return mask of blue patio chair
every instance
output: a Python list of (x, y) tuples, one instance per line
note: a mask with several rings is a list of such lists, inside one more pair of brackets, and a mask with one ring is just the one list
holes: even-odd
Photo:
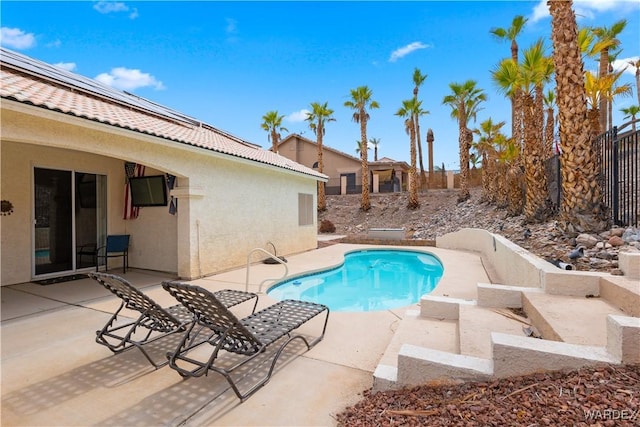
[(100, 264), (100, 259), (104, 259), (105, 270), (109, 269), (107, 263), (109, 258), (123, 258), (123, 273), (125, 273), (128, 266), (128, 252), (130, 235), (107, 235), (106, 245), (98, 248), (96, 251), (96, 270), (97, 272)]

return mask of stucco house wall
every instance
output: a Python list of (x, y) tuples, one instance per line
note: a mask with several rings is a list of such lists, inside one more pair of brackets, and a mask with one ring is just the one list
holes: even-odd
[[(340, 186), (340, 176), (343, 174), (355, 174), (355, 182), (360, 190), (362, 178), (362, 167), (360, 159), (333, 149), (325, 144), (323, 144), (323, 174), (330, 176), (326, 185), (328, 194), (339, 194)], [(291, 134), (282, 140), (278, 147), (278, 153), (283, 156), (311, 168), (317, 163), (318, 155), (316, 142), (308, 139), (296, 134)]]
[[(317, 182), (327, 180), (325, 176), (260, 148), (209, 128), (200, 129), (185, 125), (185, 131), (196, 137), (182, 142), (102, 122), (92, 118), (53, 110), (46, 106), (15, 100), (5, 85), (1, 104), (0, 121), (1, 199), (10, 200), (14, 207), (13, 214), (0, 216), (0, 256), (1, 266), (0, 285), (6, 285), (33, 280), (33, 256), (34, 168), (70, 170), (107, 176), (107, 234), (131, 234), (129, 267), (174, 273), (181, 278), (190, 279), (245, 265), (249, 251), (257, 247), (271, 249), (266, 242), (273, 242), (280, 256), (317, 248), (317, 231), (316, 196)], [(178, 200), (177, 215), (171, 215), (166, 207), (142, 207), (138, 219), (124, 220), (125, 161), (146, 165), (146, 176), (168, 173), (177, 176), (176, 185), (170, 194)], [(300, 225), (299, 195), (305, 195), (305, 221)], [(112, 114), (119, 119), (130, 112), (118, 104)], [(109, 115), (111, 106), (99, 104)], [(201, 133), (207, 136), (203, 143), (197, 138)], [(181, 132), (183, 125), (171, 127)], [(211, 138), (215, 142), (210, 146), (205, 146)], [(160, 119), (158, 126), (161, 130), (164, 122)]]
[[(350, 192), (360, 193), (362, 180), (362, 165), (359, 157), (355, 157), (335, 149), (328, 145), (326, 139), (323, 143), (323, 174), (328, 175), (329, 179), (326, 185), (326, 194), (342, 194), (341, 181), (341, 176), (345, 174), (355, 174), (355, 188)], [(311, 168), (317, 163), (318, 155), (316, 142), (297, 134), (291, 134), (284, 138), (278, 145), (278, 154)], [(371, 175), (369, 180), (370, 191), (376, 192), (373, 175), (379, 172), (394, 170), (398, 179), (398, 191), (402, 191), (408, 181), (409, 166), (406, 162), (396, 161), (392, 159), (384, 158), (377, 161), (369, 160), (369, 171)]]

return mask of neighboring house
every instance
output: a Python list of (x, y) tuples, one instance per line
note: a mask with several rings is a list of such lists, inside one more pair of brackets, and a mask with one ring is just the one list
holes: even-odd
[[(326, 195), (353, 194), (361, 193), (362, 171), (362, 164), (360, 159), (323, 144), (323, 174), (329, 177), (326, 187)], [(370, 182), (370, 191), (374, 193), (384, 192), (405, 191), (408, 180), (409, 165), (405, 162), (396, 161), (385, 157), (379, 161), (369, 162)], [(278, 153), (296, 162), (317, 170), (318, 151), (316, 142), (296, 134), (290, 134), (278, 144)], [(394, 176), (396, 179), (396, 185), (394, 188)]]
[[(83, 245), (102, 245), (107, 234), (129, 234), (131, 239), (129, 262), (131, 267), (174, 273), (187, 280), (246, 264), (249, 252), (256, 247), (271, 249), (267, 242), (273, 242), (279, 255), (317, 248), (317, 181), (327, 182), (325, 175), (168, 108), (3, 48), (0, 52), (1, 136), (0, 140), (2, 213), (1, 220), (1, 284), (6, 285), (94, 270), (92, 257), (80, 259), (78, 252)], [(137, 219), (123, 219), (129, 174), (139, 172), (144, 165), (144, 176), (160, 176), (160, 183), (176, 181), (164, 201), (160, 187), (160, 206), (141, 207)]]

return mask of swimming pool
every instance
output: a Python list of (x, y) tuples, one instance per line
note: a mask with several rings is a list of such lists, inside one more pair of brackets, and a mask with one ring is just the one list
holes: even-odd
[(337, 267), (309, 274), (297, 276), (275, 284), (267, 291), (268, 295), (277, 300), (296, 299), (326, 304), (332, 311), (355, 312), (378, 311), (410, 305), (419, 301), (421, 296), (430, 292), (435, 288), (443, 273), (443, 267), (439, 259), (434, 255), (426, 252), (409, 250), (367, 249), (347, 253), (343, 264)]

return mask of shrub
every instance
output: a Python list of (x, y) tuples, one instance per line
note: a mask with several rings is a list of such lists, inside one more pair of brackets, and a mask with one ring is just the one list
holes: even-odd
[(319, 228), (319, 232), (324, 233), (333, 233), (337, 230), (336, 229), (335, 225), (330, 221), (325, 219), (326, 220), (322, 220)]

